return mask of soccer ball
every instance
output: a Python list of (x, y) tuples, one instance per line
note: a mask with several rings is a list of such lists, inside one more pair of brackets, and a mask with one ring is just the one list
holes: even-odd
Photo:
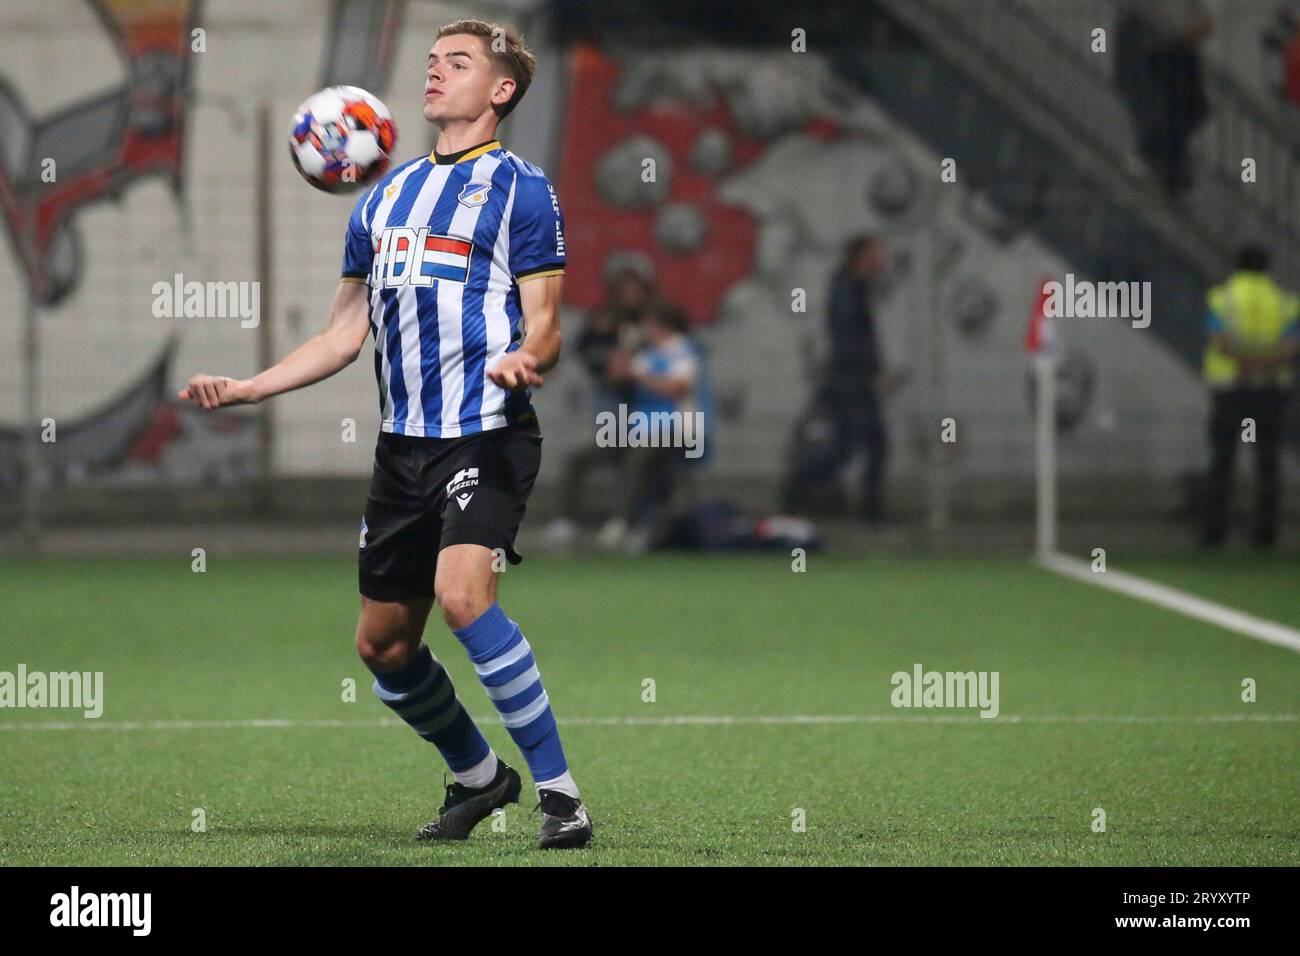
[(382, 175), (389, 166), (397, 137), (396, 127), (385, 104), (367, 91), (353, 86), (334, 86), (315, 93), (302, 104), (295, 115), (289, 143), (295, 167), (310, 184), (326, 192), (339, 193), (356, 190)]

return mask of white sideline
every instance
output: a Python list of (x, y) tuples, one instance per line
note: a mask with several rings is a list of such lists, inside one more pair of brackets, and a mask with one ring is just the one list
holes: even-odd
[(1242, 635), (1300, 652), (1300, 631), (1139, 577), (1114, 570), (1094, 572), (1089, 562), (1054, 552), (1036, 559), (1041, 566), (1064, 576), (1114, 590), (1157, 605), (1195, 619), (1210, 623)]
[[(557, 723), (567, 726), (779, 725), (801, 725), (905, 723), (926, 724), (1026, 724), (1030, 723), (1125, 724), (1186, 723), (1194, 724), (1300, 722), (1300, 714), (1124, 715), (1091, 714), (1001, 715), (995, 718), (981, 718), (974, 714), (937, 714), (931, 715), (866, 714), (862, 715), (798, 715), (764, 716), (690, 715), (659, 717), (585, 717), (559, 718)], [(366, 728), (402, 726), (402, 722), (394, 717), (356, 720), (328, 719), (269, 719), (114, 721), (87, 719), (70, 721), (0, 722), (0, 731), (114, 730), (128, 731), (143, 730)], [(498, 721), (500, 717), (488, 718), (478, 715), (474, 719), (482, 724)]]

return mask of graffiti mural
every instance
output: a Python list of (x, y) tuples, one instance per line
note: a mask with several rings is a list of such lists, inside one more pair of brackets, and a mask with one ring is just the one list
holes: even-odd
[[(54, 306), (74, 288), (82, 271), (82, 252), (75, 225), (76, 213), (90, 203), (117, 198), (127, 184), (149, 175), (167, 178), (179, 199), (183, 189), (182, 160), (190, 54), (190, 26), (198, 14), (199, 0), (175, 0), (145, 3), (140, 0), (88, 0), (128, 66), (129, 78), (122, 86), (45, 117), (32, 117), (14, 86), (0, 75), (0, 115), (7, 131), (0, 173), (0, 199), (9, 240), (24, 271), (31, 296), (42, 306)], [(53, 160), (58, 174), (52, 183), (42, 177), (46, 160)]]
[[(43, 315), (59, 308), (78, 288), (86, 272), (85, 247), (78, 232), (78, 214), (94, 203), (119, 200), (128, 187), (152, 176), (166, 182), (178, 207), (187, 203), (185, 172), (187, 120), (191, 120), (194, 30), (201, 21), (202, 0), (85, 0), (125, 66), (126, 80), (118, 86), (44, 116), (33, 116), (14, 80), (0, 74), (0, 117), (8, 131), (0, 151), (0, 201), (8, 242), (21, 269), (30, 303)], [(176, 402), (169, 386), (179, 337), (172, 333), (161, 343), (157, 356), (141, 374), (75, 420), (58, 422), (57, 441), (42, 446), (41, 463), (53, 483), (84, 480), (149, 481), (164, 473), (171, 480), (237, 481), (257, 473), (255, 422), (238, 412), (206, 416)], [(383, 91), (391, 76), (396, 35), (404, 9), (399, 0), (334, 0), (326, 31), (321, 85), (345, 82)], [(0, 424), (0, 487), (21, 481), (23, 429)]]

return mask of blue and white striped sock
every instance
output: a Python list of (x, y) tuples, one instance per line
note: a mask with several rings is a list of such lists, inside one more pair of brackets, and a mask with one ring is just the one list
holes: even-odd
[(536, 785), (559, 790), (577, 798), (579, 793), (570, 775), (555, 721), (531, 648), (516, 623), (509, 619), (496, 602), (468, 627), (453, 632), (465, 647), (482, 684), (499, 712), (509, 733), (522, 752)]
[(423, 738), (436, 746), (458, 781), (468, 786), (482, 786), (477, 780), (486, 773), (489, 781), (496, 768), (494, 756), (488, 743), (458, 698), (449, 675), (432, 654), (427, 644), (421, 643), (409, 662), (397, 671), (375, 674), (374, 693)]

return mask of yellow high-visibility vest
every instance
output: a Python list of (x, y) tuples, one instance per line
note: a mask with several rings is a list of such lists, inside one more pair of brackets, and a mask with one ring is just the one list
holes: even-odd
[[(1300, 316), (1300, 299), (1280, 289), (1266, 272), (1238, 271), (1222, 284), (1212, 288), (1206, 297), (1210, 311), (1222, 325), (1222, 331), (1236, 340), (1239, 346), (1265, 353), (1276, 348), (1287, 331)], [(1292, 379), (1292, 369), (1289, 364), (1262, 376), (1256, 375), (1245, 381), (1241, 380), (1237, 361), (1208, 343), (1204, 353), (1204, 376), (1210, 388), (1228, 388), (1239, 384), (1260, 386), (1267, 385), (1288, 386)]]

